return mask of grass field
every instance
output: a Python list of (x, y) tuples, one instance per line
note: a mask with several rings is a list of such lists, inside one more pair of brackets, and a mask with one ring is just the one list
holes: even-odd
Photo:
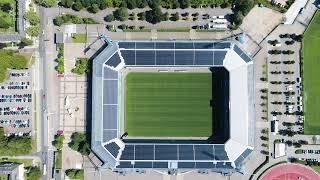
[(82, 34), (79, 33), (75, 34), (72, 36), (72, 42), (75, 43), (86, 43), (87, 42), (87, 38), (86, 34)]
[(320, 85), (319, 71), (320, 67), (320, 56), (319, 52), (320, 40), (320, 12), (318, 11), (315, 15), (314, 19), (304, 36), (303, 45), (303, 73), (304, 79), (303, 77), (304, 83), (304, 103), (305, 117), (304, 130), (305, 134), (320, 134)]
[(0, 7), (7, 3), (11, 4), (11, 6), (13, 9), (12, 13), (6, 12), (1, 9), (0, 10), (0, 20), (2, 21), (1, 24), (8, 24), (9, 26), (9, 28), (0, 28), (0, 32), (15, 32), (16, 13), (16, 0), (1, 0), (0, 3)]
[(209, 137), (212, 133), (212, 109), (210, 106), (210, 101), (212, 97), (212, 74), (208, 73), (129, 73), (126, 78), (126, 115), (125, 126), (126, 130), (130, 136), (155, 137)]

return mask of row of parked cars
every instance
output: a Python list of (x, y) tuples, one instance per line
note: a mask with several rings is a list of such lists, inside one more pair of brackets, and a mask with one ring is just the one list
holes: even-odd
[(31, 102), (32, 100), (32, 94), (28, 93), (30, 94), (12, 94), (4, 95), (0, 95), (0, 103), (3, 102)]
[(7, 116), (12, 115), (29, 115), (30, 113), (30, 108), (28, 107), (19, 107), (21, 106), (16, 107), (12, 107), (6, 106), (8, 107), (0, 107), (0, 115), (9, 115)]
[(0, 125), (3, 127), (19, 128), (23, 128), (30, 127), (30, 121), (31, 123), (30, 119), (26, 119), (22, 120), (23, 119), (7, 120), (8, 119), (2, 120), (0, 118)]

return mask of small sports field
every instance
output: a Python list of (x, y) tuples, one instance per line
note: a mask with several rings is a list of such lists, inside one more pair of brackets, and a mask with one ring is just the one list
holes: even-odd
[(210, 101), (212, 97), (212, 73), (135, 73), (131, 72), (126, 77), (126, 103), (125, 128), (130, 137), (209, 137), (212, 133), (212, 109), (210, 106)]
[(305, 134), (320, 134), (320, 80), (319, 76), (320, 68), (320, 55), (319, 51), (320, 43), (320, 13), (318, 10), (313, 20), (309, 27), (304, 36), (303, 45), (303, 59), (304, 93), (304, 103), (305, 117), (304, 130)]

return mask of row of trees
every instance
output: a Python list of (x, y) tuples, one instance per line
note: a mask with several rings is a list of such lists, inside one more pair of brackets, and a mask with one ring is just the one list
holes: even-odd
[(59, 44), (57, 45), (58, 47), (58, 55), (57, 60), (58, 64), (55, 68), (56, 70), (59, 74), (63, 74), (64, 72), (64, 44)]
[[(157, 4), (159, 6), (164, 8), (171, 9), (181, 8), (183, 9), (191, 7), (193, 8), (204, 7), (216, 7), (220, 6), (224, 8), (229, 6), (235, 0), (178, 0), (151, 0), (153, 1), (147, 0), (61, 0), (59, 5), (68, 8), (72, 8), (77, 11), (82, 9), (86, 9), (90, 12), (95, 13), (108, 7), (115, 7), (120, 8), (122, 7), (130, 9), (140, 8), (144, 8), (153, 6), (153, 4)], [(35, 1), (41, 1), (37, 0)], [(46, 6), (48, 5), (43, 5)]]
[(31, 138), (27, 136), (20, 137), (12, 136), (7, 137), (4, 133), (4, 129), (2, 128), (0, 128), (0, 156), (11, 156), (27, 154), (31, 152), (32, 147), (31, 142)]
[(55, 18), (53, 21), (55, 25), (60, 26), (63, 24), (67, 23), (80, 24), (97, 24), (97, 22), (91, 18), (87, 17), (80, 17), (75, 15), (69, 14), (63, 14), (65, 15), (61, 15)]
[(26, 29), (26, 33), (30, 36), (32, 37), (36, 37), (39, 36), (40, 30), (40, 19), (39, 15), (35, 12), (33, 8), (29, 8), (31, 9), (24, 15), (24, 17), (29, 24), (30, 26)]
[(277, 55), (283, 53), (281, 54), (288, 55), (292, 54), (295, 52), (291, 50), (281, 50), (283, 51), (279, 50), (269, 50), (268, 53), (273, 55)]

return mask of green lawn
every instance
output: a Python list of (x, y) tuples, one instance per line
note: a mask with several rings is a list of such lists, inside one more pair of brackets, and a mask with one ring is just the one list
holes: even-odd
[(86, 43), (87, 42), (87, 38), (86, 34), (82, 34), (78, 33), (79, 34), (74, 34), (72, 37), (72, 42), (75, 43)]
[(8, 180), (9, 179), (9, 175), (7, 174), (0, 174), (0, 180)]
[(210, 101), (212, 97), (212, 73), (129, 73), (126, 78), (126, 121), (125, 126), (126, 130), (130, 136), (157, 137), (209, 137), (212, 133), (212, 109), (210, 106)]
[(320, 12), (318, 11), (315, 16), (314, 19), (309, 28), (306, 32), (304, 36), (303, 45), (303, 73), (304, 79), (303, 77), (304, 83), (304, 102), (305, 120), (304, 124), (305, 128), (304, 130), (305, 134), (320, 134), (320, 80), (319, 76), (320, 62), (319, 45), (320, 47)]
[(7, 28), (0, 28), (0, 32), (15, 32), (16, 14), (16, 0), (1, 0), (0, 2), (0, 6), (1, 8), (4, 4), (9, 3), (13, 9), (12, 13), (4, 12), (0, 7), (0, 20), (2, 21), (1, 24), (7, 24), (11, 27)]
[(176, 27), (178, 28), (173, 28), (161, 29), (157, 29), (157, 32), (189, 32), (190, 31), (190, 27)]
[(32, 166), (33, 164), (32, 162), (34, 161), (31, 159), (12, 159), (8, 158), (10, 159), (0, 159), (0, 163), (3, 162), (12, 162), (22, 164), (24, 164), (25, 167)]
[(56, 151), (55, 168), (58, 169), (62, 169), (62, 151), (60, 150), (61, 151)]

